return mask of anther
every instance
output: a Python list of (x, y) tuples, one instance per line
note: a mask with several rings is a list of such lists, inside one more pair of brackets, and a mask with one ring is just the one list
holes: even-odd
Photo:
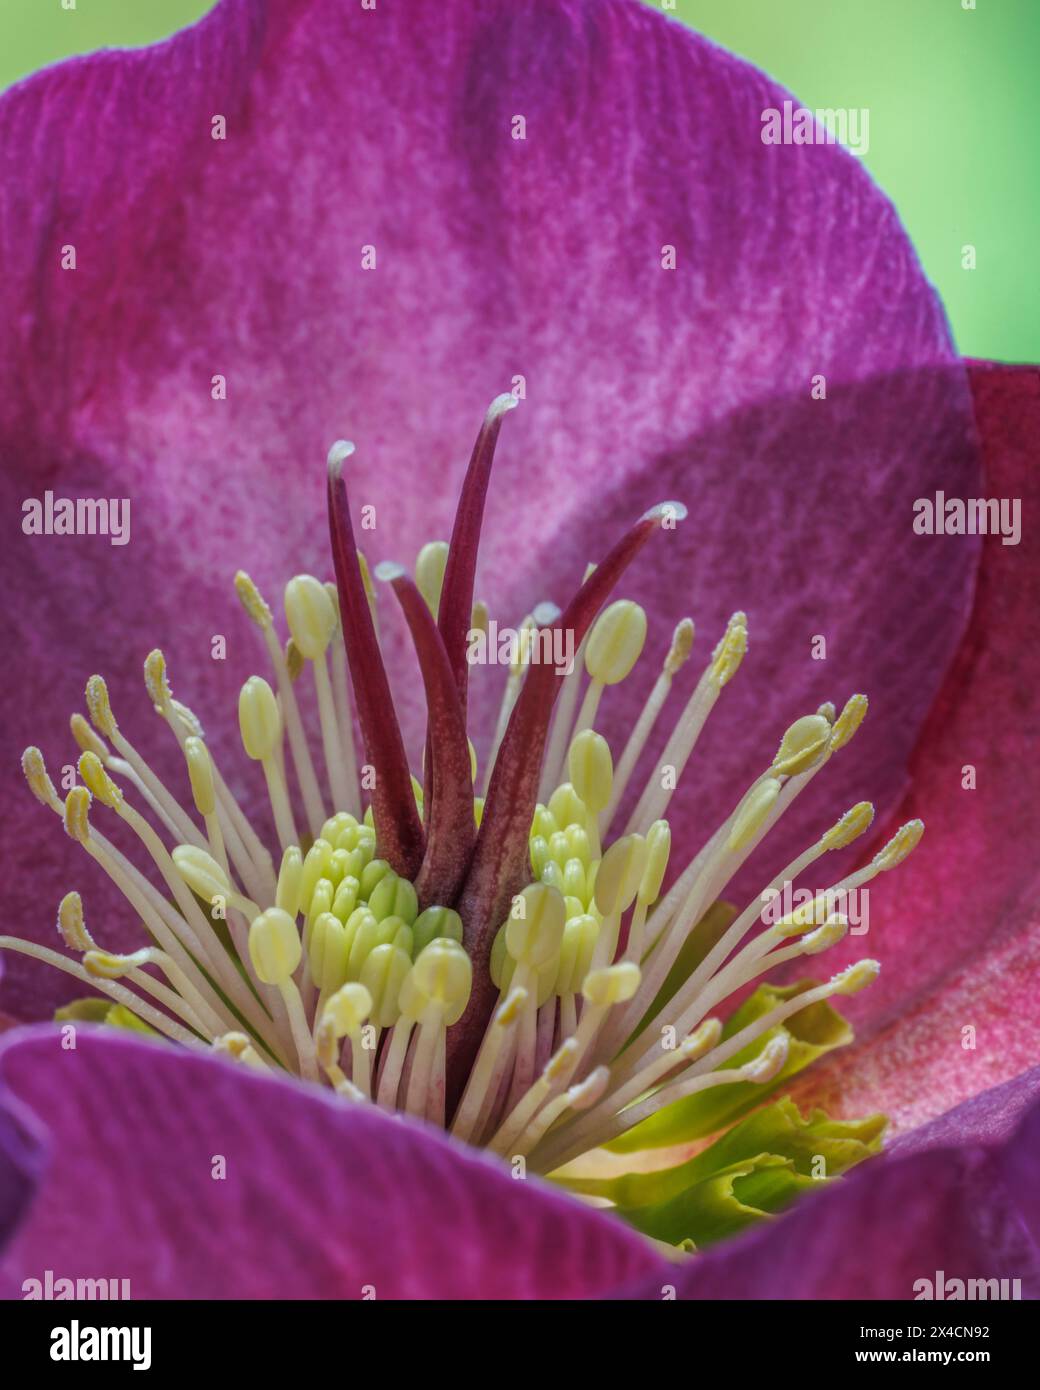
[(889, 870), (904, 861), (917, 845), (924, 833), (924, 823), (919, 819), (914, 819), (901, 826), (892, 838), (874, 858), (873, 863), (881, 871)]

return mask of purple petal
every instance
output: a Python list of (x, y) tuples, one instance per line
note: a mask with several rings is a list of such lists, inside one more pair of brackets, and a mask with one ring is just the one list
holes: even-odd
[(355, 1108), (302, 1085), (260, 1077), (217, 1060), (83, 1028), (74, 1051), (65, 1051), (53, 1028), (10, 1034), (0, 1045), (0, 1073), (15, 1098), (31, 1106), (48, 1130), (53, 1161), (28, 1222), (0, 1261), (0, 1273), (15, 1286), (49, 1268), (64, 1276), (129, 1278), (133, 1298), (361, 1298), (370, 1285), (378, 1298), (569, 1298), (595, 1295), (649, 1273), (660, 1261), (648, 1244), (620, 1224), (535, 1180), (515, 1181), (502, 1164), (408, 1121), (393, 1119), (371, 1107)]
[[(875, 715), (830, 777), (831, 810), (870, 791), (883, 813), (901, 790), (907, 755), (962, 627), (977, 550), (974, 542), (912, 536), (911, 501), (935, 490), (976, 495), (968, 396), (940, 307), (889, 204), (850, 155), (831, 146), (763, 146), (761, 113), (786, 95), (763, 75), (634, 0), (425, 0), (368, 11), (333, 0), (225, 1), (201, 25), (150, 51), (101, 54), (37, 76), (0, 99), (0, 257), (2, 505), (43, 494), (130, 497), (133, 542), (115, 549), (96, 537), (16, 537), (2, 559), (20, 683), (2, 711), (12, 750), (35, 740), (54, 761), (71, 761), (64, 723), (93, 669), (108, 676), (117, 713), (145, 751), (167, 746), (141, 697), (139, 662), (154, 644), (165, 648), (177, 694), (198, 709), (235, 790), (262, 799), (261, 778), (239, 758), (233, 711), (238, 684), (258, 667), (258, 645), (229, 596), (233, 570), (245, 566), (270, 594), (300, 569), (329, 574), (322, 524), (323, 459), (333, 438), (357, 440), (357, 497), (381, 518), (369, 559), (408, 557), (428, 538), (447, 535), (475, 421), (486, 402), (522, 374), (527, 388), (489, 493), (478, 592), (512, 625), (539, 600), (571, 592), (605, 539), (662, 495), (692, 507), (666, 562), (633, 573), (634, 595), (652, 606), (651, 647), (664, 651), (674, 619), (692, 610), (709, 645), (733, 608), (750, 612), (753, 662), (728, 694), (706, 756), (675, 801), (677, 842), (700, 838), (727, 812), (789, 719), (860, 686), (874, 697)], [(47, 814), (26, 803), (25, 818), (2, 832), (8, 857), (34, 844), (34, 874), (14, 885), (7, 907), (22, 931), (39, 929), (38, 882), (68, 886), (68, 850)], [(133, 926), (91, 869), (81, 885), (114, 950)], [(417, 766), (423, 704), (414, 678), (394, 682)], [(22, 1013), (52, 1002), (19, 961), (9, 971)], [(775, 850), (778, 857), (819, 829), (820, 814), (800, 805)], [(487, 729), (500, 684), (473, 681), (474, 720)], [(652, 676), (603, 701), (606, 731)], [(388, 625), (392, 660), (405, 671), (401, 624)], [(807, 659), (815, 633), (827, 635), (829, 664)], [(228, 661), (210, 660), (213, 634), (229, 635)], [(155, 765), (183, 786), (172, 748)], [(810, 399), (813, 376), (827, 377), (827, 400)], [(377, 248), (377, 270), (362, 270), (362, 247)], [(78, 268), (60, 270), (61, 248), (72, 245)], [(211, 399), (213, 376), (226, 377), (227, 399)], [(227, 139), (211, 139), (213, 116), (227, 119)], [(662, 269), (663, 247), (676, 247), (676, 270)]]
[[(895, 820), (920, 816), (928, 830), (909, 862), (870, 885), (870, 951), (885, 963), (877, 985), (851, 1002), (849, 1012), (863, 1041), (815, 1067), (797, 1086), (798, 1101), (847, 1116), (883, 1109), (903, 1132), (1034, 1066), (1040, 1053), (1040, 1020), (1036, 984), (1040, 960), (1040, 879), (1034, 850), (1040, 833), (1040, 807), (1032, 774), (1040, 715), (1040, 647), (1031, 639), (1040, 600), (1040, 547), (1027, 524), (1018, 545), (1004, 545), (998, 534), (986, 538), (970, 626), (916, 747), (911, 765), (912, 787)], [(1040, 430), (1040, 372), (1035, 368), (978, 364), (971, 369), (987, 476), (982, 492), (989, 497), (1019, 499), (1026, 517), (1040, 508), (1040, 478), (1036, 466), (1036, 439)], [(863, 937), (836, 948), (835, 967), (862, 953)], [(967, 764), (975, 771), (975, 788), (963, 786)]]
[[(933, 1148), (978, 1143), (992, 1146), (1007, 1140), (1017, 1127), (1026, 1111), (1040, 1098), (1040, 1065), (1009, 1081), (973, 1096), (929, 1123), (902, 1135), (890, 1148), (890, 1155), (903, 1156)], [(1031, 1123), (1035, 1131), (1037, 1121), (1035, 1117)]]
[(45, 1146), (38, 1125), (25, 1108), (9, 1098), (5, 1103), (0, 1103), (0, 1251), (6, 1246), (26, 1217), (43, 1174)]

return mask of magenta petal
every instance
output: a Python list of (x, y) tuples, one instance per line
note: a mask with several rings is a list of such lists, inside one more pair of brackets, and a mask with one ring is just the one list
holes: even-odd
[[(912, 785), (896, 819), (924, 818), (927, 833), (909, 861), (870, 885), (870, 934), (836, 947), (835, 967), (862, 953), (864, 938), (884, 966), (876, 986), (849, 1002), (861, 1042), (813, 1067), (796, 1089), (799, 1100), (848, 1116), (882, 1109), (892, 1117), (895, 1133), (913, 1127), (1035, 1065), (1040, 1049), (1037, 979), (1040, 968), (1040, 878), (1035, 850), (1040, 834), (1040, 808), (1034, 771), (1040, 723), (1040, 647), (1033, 637), (1040, 600), (1040, 546), (1026, 519), (1019, 545), (1004, 545), (998, 535), (986, 538), (970, 625), (911, 760)], [(1040, 434), (1040, 373), (1034, 368), (978, 364), (972, 374), (987, 477), (980, 495), (1020, 499), (1024, 519), (1040, 508), (1040, 477), (1036, 465), (1036, 440)], [(968, 764), (974, 769), (975, 788), (963, 786)]]
[[(30, 1218), (0, 1262), (0, 1274), (16, 1286), (50, 1268), (71, 1279), (105, 1273), (130, 1280), (134, 1298), (362, 1298), (367, 1285), (381, 1298), (565, 1298), (595, 1295), (646, 1274), (661, 1262), (649, 1246), (625, 1227), (533, 1179), (515, 1182), (504, 1165), (410, 1122), (389, 1117), (371, 1107), (355, 1108), (295, 1083), (270, 1080), (210, 1058), (83, 1028), (74, 1051), (64, 1051), (54, 1029), (10, 1034), (0, 1045), (0, 1076), (17, 1099), (31, 1106), (49, 1132), (53, 1159)], [(219, 1158), (227, 1165), (224, 1179), (213, 1178)]]
[(6, 1246), (26, 1217), (41, 1180), (45, 1164), (45, 1145), (36, 1122), (26, 1109), (12, 1100), (0, 1104), (0, 1252)]
[[(680, 1298), (721, 1299), (914, 1299), (921, 1291), (916, 1282), (943, 1272), (948, 1279), (1021, 1279), (1021, 1297), (1040, 1297), (1040, 1248), (1035, 1237), (1040, 1213), (1040, 1151), (1036, 1133), (1040, 1108), (1034, 1107), (1004, 1149), (975, 1146), (933, 1149), (904, 1158), (875, 1158), (819, 1195), (806, 1197), (787, 1214), (748, 1235), (706, 1253), (669, 1278)], [(660, 1298), (659, 1276), (628, 1292), (628, 1296)]]
[[(92, 670), (107, 675), (118, 716), (175, 785), (184, 786), (177, 756), (142, 700), (139, 662), (155, 644), (165, 648), (177, 694), (198, 710), (236, 792), (262, 798), (260, 775), (240, 762), (233, 712), (238, 685), (263, 664), (256, 636), (235, 611), (229, 580), (241, 565), (271, 594), (294, 572), (329, 573), (322, 523), (322, 462), (331, 441), (348, 434), (366, 461), (362, 497), (381, 517), (370, 560), (414, 554), (425, 540), (448, 535), (475, 410), (523, 376), (525, 395), (488, 498), (478, 590), (497, 619), (514, 624), (539, 600), (570, 593), (605, 536), (660, 495), (683, 496), (692, 508), (682, 560), (633, 585), (652, 608), (651, 643), (663, 650), (675, 617), (692, 610), (708, 646), (733, 608), (751, 614), (752, 663), (728, 695), (705, 760), (677, 797), (677, 841), (710, 831), (788, 719), (859, 687), (872, 694), (875, 713), (829, 780), (834, 804), (873, 794), (882, 812), (901, 791), (906, 756), (961, 631), (976, 547), (910, 535), (911, 501), (936, 489), (976, 495), (969, 402), (941, 309), (889, 204), (853, 157), (834, 147), (763, 146), (760, 113), (786, 95), (761, 73), (634, 0), (415, 0), (370, 11), (335, 0), (224, 0), (203, 24), (152, 50), (98, 55), (39, 75), (0, 98), (0, 322), (0, 501), (8, 515), (34, 494), (130, 497), (133, 541), (15, 536), (1, 559), (19, 677), (1, 712), (13, 756), (35, 741), (55, 764), (72, 760), (64, 724)], [(21, 931), (49, 931), (37, 881), (68, 887), (68, 851), (48, 814), (25, 800), (24, 820), (5, 823), (0, 851), (19, 859), (31, 839), (36, 873), (13, 884), (6, 906)], [(89, 867), (77, 884), (115, 949), (135, 927)], [(8, 972), (21, 1012), (52, 1004), (54, 978), (15, 961)], [(417, 766), (424, 712), (414, 681), (394, 684)], [(500, 686), (475, 679), (469, 703), (487, 728)], [(803, 844), (821, 821), (814, 801), (783, 832)], [(603, 701), (606, 726), (650, 681)], [(807, 659), (814, 633), (828, 637), (828, 663)], [(228, 634), (228, 661), (210, 660), (213, 634)], [(827, 377), (827, 401), (810, 399), (813, 377)], [(76, 271), (60, 269), (63, 246), (76, 247)], [(376, 247), (378, 269), (362, 270), (363, 247)], [(226, 140), (211, 139), (214, 115), (226, 117)], [(662, 268), (663, 247), (676, 247), (676, 270)]]
[(981, 1092), (927, 1123), (899, 1137), (887, 1152), (894, 1156), (903, 1156), (933, 1148), (974, 1143), (993, 1145), (1006, 1141), (1018, 1126), (1024, 1115), (1040, 1098), (1040, 1064), (1009, 1081)]

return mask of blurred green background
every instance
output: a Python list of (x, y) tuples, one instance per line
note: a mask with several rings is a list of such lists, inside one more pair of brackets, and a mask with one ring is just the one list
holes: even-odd
[[(1040, 0), (671, 0), (647, 0), (767, 70), (812, 108), (867, 108), (870, 114), (868, 168), (895, 202), (930, 275), (943, 296), (960, 350), (966, 355), (1014, 361), (1040, 360), (1040, 279), (1034, 262), (1040, 239), (1040, 161), (1036, 156), (1035, 104), (1040, 56)], [(215, 0), (0, 0), (0, 87), (65, 56), (103, 46), (149, 43), (191, 22), (212, 8)], [(977, 269), (962, 269), (962, 246), (976, 247)]]

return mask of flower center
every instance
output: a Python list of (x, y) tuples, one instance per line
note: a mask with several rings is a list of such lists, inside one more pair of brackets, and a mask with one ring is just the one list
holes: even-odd
[[(849, 923), (834, 905), (907, 856), (924, 829), (911, 821), (865, 866), (839, 877), (809, 903), (763, 929), (763, 900), (869, 829), (874, 808), (861, 801), (786, 867), (741, 913), (717, 914), (726, 886), (783, 813), (854, 735), (867, 710), (863, 695), (797, 719), (703, 848), (686, 864), (670, 865), (669, 803), (711, 712), (741, 665), (747, 648), (747, 617), (734, 613), (677, 716), (659, 758), (638, 778), (673, 685), (691, 658), (695, 626), (686, 618), (676, 626), (639, 716), (612, 747), (597, 728), (603, 696), (638, 666), (647, 638), (646, 613), (632, 600), (605, 600), (650, 536), (681, 523), (685, 509), (671, 502), (649, 511), (593, 569), (564, 611), (542, 603), (519, 624), (505, 650), (510, 662), (481, 792), (466, 724), (468, 682), (476, 653), (491, 650), (488, 608), (473, 597), (477, 542), (496, 438), (512, 397), (493, 402), (475, 446), (450, 542), (424, 546), (412, 575), (395, 563), (370, 570), (354, 542), (343, 469), (352, 447), (335, 445), (328, 460), (335, 585), (301, 574), (285, 586), (285, 645), (270, 607), (246, 573), (235, 576), (237, 596), (262, 636), (271, 670), (244, 683), (237, 711), (243, 751), (261, 770), (267, 805), (245, 808), (216, 764), (195, 714), (173, 697), (162, 652), (153, 650), (144, 663), (148, 700), (182, 750), (191, 804), (164, 783), (118, 725), (101, 675), (86, 682), (87, 719), (72, 715), (81, 782), (60, 799), (36, 747), (22, 757), (30, 788), (124, 895), (151, 942), (131, 954), (114, 955), (89, 934), (78, 893), (62, 899), (58, 924), (68, 954), (6, 936), (0, 946), (39, 958), (87, 982), (106, 1002), (76, 1012), (330, 1087), (346, 1101), (403, 1110), (545, 1173), (628, 1133), (664, 1109), (716, 1088), (761, 1087), (763, 1096), (789, 1065), (791, 1018), (834, 996), (853, 994), (876, 978), (878, 963), (863, 959), (822, 983), (774, 991), (767, 1006), (723, 1023), (726, 1002), (781, 964), (823, 952), (843, 938)], [(413, 638), (429, 709), (422, 782), (410, 773), (383, 666), (378, 625), (381, 585), (394, 593)], [(96, 827), (96, 801), (126, 824), (155, 872), (144, 873)], [(309, 682), (317, 721), (308, 729), (297, 691)], [(256, 826), (273, 823), (278, 848), (272, 853)]]

